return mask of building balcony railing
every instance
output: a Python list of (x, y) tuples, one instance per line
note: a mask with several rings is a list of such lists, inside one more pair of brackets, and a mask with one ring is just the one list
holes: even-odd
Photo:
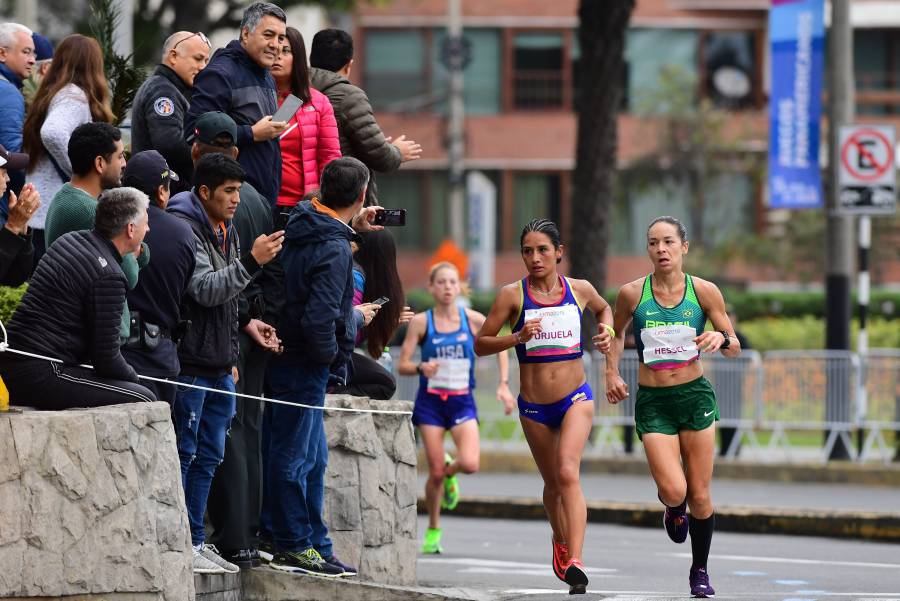
[(855, 73), (856, 85), (856, 102), (861, 112), (880, 114), (900, 114), (900, 72), (868, 72), (864, 71)]
[(553, 70), (519, 69), (513, 72), (513, 106), (517, 109), (543, 109), (560, 108), (564, 106), (564, 73), (560, 70)]

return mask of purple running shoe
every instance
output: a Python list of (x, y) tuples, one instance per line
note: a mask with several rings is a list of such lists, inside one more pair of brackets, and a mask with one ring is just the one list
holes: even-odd
[(691, 568), (689, 577), (689, 581), (691, 589), (691, 595), (695, 598), (711, 598), (715, 597), (715, 592), (710, 584), (708, 572), (705, 568)]
[(689, 519), (686, 513), (677, 511), (670, 507), (666, 507), (663, 521), (665, 529), (670, 539), (676, 543), (684, 543), (687, 538), (689, 530)]

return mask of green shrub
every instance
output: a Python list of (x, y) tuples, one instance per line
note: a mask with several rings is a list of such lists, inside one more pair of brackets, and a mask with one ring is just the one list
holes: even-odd
[(7, 324), (25, 292), (28, 284), (24, 284), (17, 288), (4, 287), (0, 286), (0, 321)]
[[(810, 316), (796, 318), (776, 318), (770, 317), (740, 322), (738, 328), (747, 338), (753, 348), (761, 352), (770, 350), (811, 349), (823, 349), (825, 340), (825, 320)], [(869, 344), (870, 348), (900, 348), (900, 322), (896, 319), (873, 318), (868, 324)], [(851, 325), (851, 345), (855, 351), (858, 329), (858, 324), (855, 319)]]

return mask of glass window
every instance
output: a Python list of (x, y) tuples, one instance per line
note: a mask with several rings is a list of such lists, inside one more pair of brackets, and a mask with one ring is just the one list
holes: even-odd
[[(482, 28), (466, 28), (463, 35), (471, 43), (471, 61), (463, 72), (464, 82), (465, 110), (467, 114), (495, 114), (500, 112), (501, 62), (501, 38), (499, 30)], [(448, 72), (441, 59), (441, 52), (446, 36), (446, 30), (436, 29), (434, 35), (434, 44), (432, 50), (433, 72), (433, 89), (438, 98), (434, 108), (441, 112), (446, 111), (446, 101)]]
[(519, 109), (536, 109), (561, 107), (563, 102), (563, 87), (564, 83), (563, 64), (563, 35), (559, 33), (517, 33), (514, 37), (513, 60), (513, 105)]
[(512, 228), (510, 234), (512, 238), (508, 243), (510, 248), (519, 249), (519, 237), (524, 226), (532, 220), (540, 218), (548, 218), (559, 224), (560, 192), (560, 178), (557, 174), (535, 173), (516, 173), (513, 179), (513, 187), (514, 199)]
[(391, 229), (399, 249), (419, 250), (423, 245), (422, 224), (423, 213), (422, 206), (422, 172), (408, 171), (400, 171), (389, 174), (378, 174), (376, 181), (379, 200), (383, 206), (393, 208), (405, 208), (407, 212), (405, 227), (396, 227)]
[(704, 34), (703, 49), (703, 61), (705, 77), (703, 87), (704, 96), (712, 100), (715, 105), (722, 108), (737, 109), (753, 106), (755, 99), (755, 92), (758, 86), (757, 78), (755, 37), (752, 32), (740, 31), (708, 32)]
[(693, 78), (697, 78), (697, 62), (698, 32), (690, 30), (654, 29), (638, 29), (627, 31), (625, 54), (627, 77), (628, 111), (637, 112), (643, 108), (646, 103), (646, 98), (658, 96), (660, 91), (662, 70), (667, 67), (673, 67)]
[(428, 82), (424, 76), (425, 54), (423, 31), (417, 30), (405, 31), (393, 30), (368, 30), (365, 37), (365, 70), (366, 90), (374, 108), (389, 109), (412, 102), (428, 93)]
[(894, 91), (900, 81), (900, 39), (895, 32), (880, 30), (859, 30), (853, 38), (854, 48), (854, 75), (856, 83), (858, 112), (864, 115), (883, 115), (898, 112), (899, 107), (884, 93)]

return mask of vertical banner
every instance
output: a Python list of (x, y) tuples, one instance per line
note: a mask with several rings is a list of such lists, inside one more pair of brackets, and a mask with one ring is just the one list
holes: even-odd
[(819, 153), (821, 97), (824, 45), (824, 0), (773, 0), (769, 16), (769, 29), (771, 53), (770, 135), (769, 140), (769, 184), (771, 208), (818, 208), (824, 206), (818, 157)]
[(487, 291), (495, 289), (494, 278), (494, 265), (496, 253), (496, 187), (490, 179), (479, 171), (470, 171), (467, 175), (468, 207), (468, 250), (470, 261), (470, 281), (476, 291)]

